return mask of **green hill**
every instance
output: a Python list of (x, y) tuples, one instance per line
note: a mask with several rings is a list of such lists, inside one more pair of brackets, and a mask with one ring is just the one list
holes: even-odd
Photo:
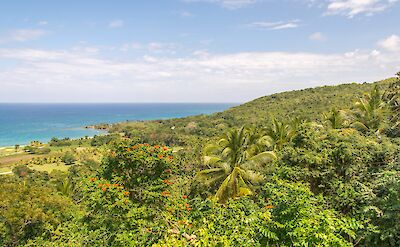
[(377, 84), (382, 89), (387, 88), (389, 84), (395, 81), (395, 77), (373, 83), (365, 83), (361, 84), (355, 83), (332, 86), (325, 86), (300, 90), (285, 92), (262, 97), (235, 107), (233, 107), (225, 111), (209, 115), (201, 115), (175, 119), (133, 122), (125, 122), (112, 125), (109, 129), (111, 133), (122, 132), (131, 137), (135, 136), (143, 139), (143, 141), (153, 143), (162, 140), (168, 145), (181, 145), (188, 139), (195, 137), (200, 138), (207, 138), (219, 135), (224, 129), (245, 125), (264, 126), (270, 124), (272, 117), (284, 120), (295, 118), (317, 121), (322, 121), (322, 114), (330, 110), (334, 107), (338, 109), (347, 109), (352, 108), (355, 102), (367, 92), (368, 92)]
[(232, 115), (241, 122), (246, 123), (259, 123), (259, 121), (267, 120), (271, 116), (275, 116), (279, 118), (285, 118), (302, 117), (311, 120), (319, 120), (322, 113), (330, 110), (334, 106), (337, 108), (350, 108), (354, 102), (366, 92), (369, 92), (376, 83), (383, 89), (387, 87), (390, 83), (394, 81), (394, 78), (385, 80), (374, 83), (369, 83), (359, 84), (355, 83), (349, 84), (344, 84), (336, 86), (325, 86), (300, 90), (284, 92), (262, 97), (225, 111), (223, 115)]
[(68, 171), (46, 172), (46, 168), (33, 170), (24, 162), (13, 168), (13, 175), (0, 177), (0, 246), (75, 246), (342, 246), (400, 246), (400, 149), (399, 112), (400, 80), (391, 85), (393, 78), (370, 84), (348, 84), (285, 92), (263, 97), (219, 113), (166, 120), (120, 123), (109, 127), (111, 134), (80, 140), (54, 140), (48, 144), (52, 151), (58, 150), (60, 157), (53, 157), (47, 153), (35, 160), (38, 167), (53, 166), (59, 161), (69, 167)]

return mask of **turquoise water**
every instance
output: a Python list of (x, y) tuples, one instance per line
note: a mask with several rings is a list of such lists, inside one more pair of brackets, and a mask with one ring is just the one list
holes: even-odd
[(214, 103), (196, 104), (191, 103), (189, 104), (156, 104), (152, 104), (0, 104), (0, 146), (9, 146), (17, 144), (23, 145), (28, 143), (33, 140), (37, 140), (43, 142), (47, 142), (53, 137), (62, 138), (66, 137), (73, 138), (96, 135), (102, 132), (92, 129), (85, 129), (84, 126), (102, 123), (112, 123), (130, 120), (147, 120), (183, 117), (191, 115), (206, 114), (222, 111), (230, 107), (236, 105), (227, 103), (221, 104)]

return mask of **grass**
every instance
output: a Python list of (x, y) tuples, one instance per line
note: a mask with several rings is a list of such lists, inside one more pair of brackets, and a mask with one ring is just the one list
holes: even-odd
[(0, 167), (0, 173), (9, 172), (11, 171), (11, 168), (9, 167)]
[(38, 157), (42, 157), (42, 155), (29, 154), (25, 153), (16, 153), (18, 154), (14, 154), (6, 156), (0, 157), (0, 172), (6, 172), (11, 171), (14, 164), (21, 161), (27, 161), (32, 159), (33, 158)]
[(19, 151), (16, 151), (14, 147), (0, 147), (0, 157), (2, 157), (16, 154), (23, 153), (24, 153), (22, 149), (19, 149)]
[[(89, 146), (87, 142), (82, 144), (74, 143), (70, 146), (58, 147), (54, 147), (46, 145), (48, 147), (52, 150), (49, 154), (29, 154), (24, 152), (21, 147), (20, 151), (16, 151), (14, 147), (0, 147), (0, 173), (8, 172), (12, 171), (15, 164), (22, 161), (27, 162), (33, 158), (44, 157), (49, 157), (56, 154), (56, 153), (63, 152), (73, 149), (83, 149)], [(50, 164), (36, 165), (29, 165), (28, 168), (39, 171), (46, 171), (50, 173), (54, 170), (64, 171), (68, 171), (70, 166), (57, 164), (48, 163)]]
[(66, 172), (71, 166), (72, 165), (58, 164), (54, 164), (54, 163), (52, 164), (34, 165), (27, 166), (29, 167), (29, 168), (34, 170), (43, 172), (45, 171), (49, 173), (50, 173), (55, 170), (62, 171)]

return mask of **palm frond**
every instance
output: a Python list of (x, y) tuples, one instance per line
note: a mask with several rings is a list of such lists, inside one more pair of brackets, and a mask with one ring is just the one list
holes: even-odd
[(359, 121), (353, 123), (349, 126), (351, 127), (358, 130), (363, 132), (367, 132), (369, 129), (366, 125)]
[(253, 193), (249, 187), (248, 187), (243, 178), (241, 175), (242, 172), (241, 172), (239, 167), (235, 167), (235, 168), (231, 174), (224, 180), (218, 190), (217, 189), (216, 197), (219, 202), (224, 203), (230, 198), (234, 198), (236, 197), (243, 196), (252, 195)]
[(258, 184), (264, 181), (265, 179), (265, 177), (261, 174), (257, 172), (251, 170), (247, 170), (241, 169), (240, 174), (243, 179), (243, 180), (247, 182), (247, 184), (250, 183), (253, 185)]
[(260, 153), (250, 158), (248, 161), (257, 164), (261, 164), (263, 165), (273, 161), (277, 159), (275, 152), (271, 151), (266, 151), (261, 153)]
[(225, 169), (221, 168), (212, 168), (214, 169), (209, 169), (203, 170), (197, 173), (194, 179), (199, 182), (209, 186), (211, 185), (222, 178), (225, 177), (226, 173)]
[(203, 152), (205, 155), (218, 154), (220, 152), (221, 148), (219, 145), (213, 144), (209, 144), (204, 147)]
[(205, 165), (209, 167), (217, 167), (217, 164), (223, 161), (222, 160), (222, 159), (216, 156), (205, 156), (203, 157), (204, 165)]

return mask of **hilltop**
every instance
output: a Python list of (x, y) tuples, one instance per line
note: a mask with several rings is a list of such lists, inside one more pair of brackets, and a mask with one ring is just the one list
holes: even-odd
[[(389, 84), (395, 81), (394, 77), (372, 83), (357, 83), (343, 84), (335, 86), (324, 86), (299, 90), (278, 93), (262, 97), (229, 109), (225, 111), (208, 115), (201, 115), (175, 119), (131, 122), (124, 122), (111, 125), (108, 129), (111, 133), (118, 133), (122, 132), (131, 137), (145, 138), (143, 141), (150, 142), (163, 140), (167, 145), (182, 144), (188, 139), (195, 137), (204, 139), (212, 137), (231, 127), (239, 127), (244, 125), (255, 126), (264, 126), (270, 124), (272, 119), (275, 118), (286, 121), (290, 119), (297, 118), (312, 121), (321, 121), (323, 113), (327, 112), (334, 107), (338, 109), (348, 109), (352, 108), (355, 102), (367, 92), (377, 85), (383, 90), (387, 88)], [(105, 125), (100, 125), (103, 130)]]

